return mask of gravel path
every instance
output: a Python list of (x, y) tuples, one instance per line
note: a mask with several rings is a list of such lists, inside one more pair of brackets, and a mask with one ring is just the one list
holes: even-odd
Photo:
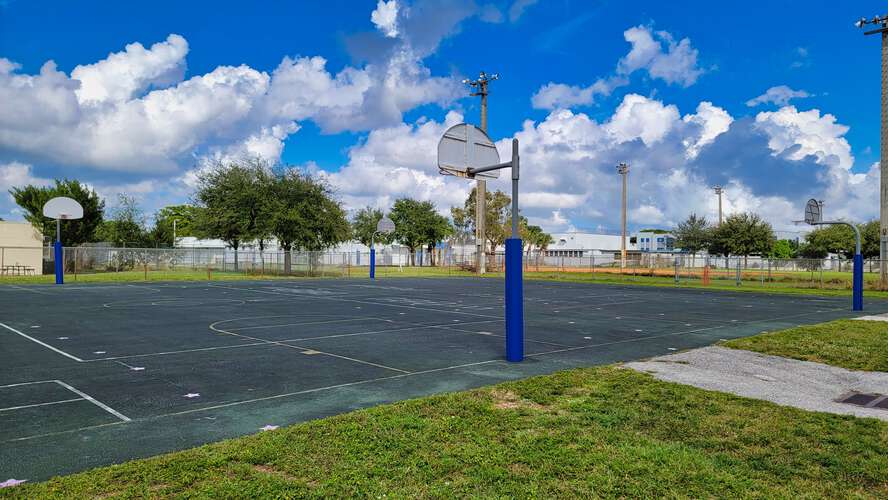
[(653, 358), (647, 361), (627, 363), (623, 366), (639, 371), (650, 373), (657, 379), (769, 401), (779, 404), (809, 410), (876, 418), (888, 421), (888, 410), (855, 406), (835, 401), (853, 391), (863, 393), (888, 395), (888, 373), (876, 372), (854, 371), (813, 362), (801, 361), (747, 351), (711, 346), (685, 352)]

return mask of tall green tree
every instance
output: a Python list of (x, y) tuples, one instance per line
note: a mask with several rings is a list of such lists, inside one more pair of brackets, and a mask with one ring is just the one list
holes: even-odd
[[(852, 227), (842, 224), (820, 226), (806, 235), (806, 252), (813, 258), (824, 258), (830, 253), (839, 254), (848, 259), (852, 258), (856, 249), (856, 238)], [(879, 255), (880, 233), (879, 221), (875, 220), (856, 226), (861, 234), (861, 253), (866, 258), (871, 258)], [(819, 255), (819, 257), (812, 256)]]
[(96, 232), (96, 236), (102, 241), (108, 242), (117, 247), (143, 248), (153, 246), (149, 232), (146, 228), (146, 218), (135, 198), (122, 194), (118, 194), (118, 205), (111, 210), (111, 217), (103, 221)]
[(880, 220), (873, 220), (859, 226), (862, 239), (862, 255), (866, 258), (872, 258), (880, 256)]
[[(493, 253), (505, 240), (511, 233), (511, 198), (500, 190), (494, 192), (486, 191), (485, 241), (488, 252)], [(473, 188), (465, 202), (462, 209), (451, 209), (451, 213), (457, 228), (471, 228), (472, 234), (476, 231), (477, 224), (476, 217), (476, 188)]]
[(372, 242), (383, 244), (390, 244), (393, 238), (391, 234), (376, 234), (378, 222), (385, 216), (382, 210), (368, 206), (359, 210), (354, 214), (351, 225), (353, 237), (366, 246), (370, 247)]
[(550, 244), (555, 242), (550, 234), (544, 232), (540, 226), (534, 225), (527, 225), (523, 235), (521, 236), (524, 238), (528, 256), (530, 255), (531, 251), (535, 249), (538, 253), (546, 250)]
[(174, 244), (173, 239), (173, 221), (175, 221), (176, 230), (175, 234), (177, 238), (192, 236), (197, 236), (196, 229), (197, 220), (199, 209), (193, 205), (185, 204), (180, 205), (172, 205), (164, 207), (157, 211), (154, 216), (155, 222), (152, 232), (152, 237), (158, 246), (171, 246)]
[(712, 232), (705, 217), (691, 214), (686, 220), (678, 224), (672, 233), (676, 237), (675, 245), (693, 255), (709, 247)]
[(415, 251), (422, 247), (433, 248), (434, 244), (446, 238), (452, 231), (448, 220), (436, 212), (434, 204), (428, 201), (420, 201), (408, 198), (401, 198), (396, 201), (391, 209), (390, 216), (396, 227), (394, 234), (395, 239), (407, 247), (410, 252), (411, 265), (415, 265)]
[(238, 250), (245, 241), (268, 239), (268, 227), (266, 223), (270, 212), (270, 172), (267, 163), (260, 159), (247, 159), (226, 163), (219, 162), (201, 172), (198, 179), (198, 187), (193, 199), (199, 208), (194, 230), (202, 236), (221, 239), (235, 250), (235, 271), (238, 270)]
[(786, 239), (781, 239), (776, 241), (774, 245), (769, 253), (769, 257), (779, 259), (791, 259), (796, 258), (799, 254), (799, 244), (796, 240)]
[(713, 254), (732, 255), (748, 257), (750, 255), (768, 255), (776, 240), (772, 226), (755, 213), (739, 213), (728, 216), (723, 223), (713, 230), (712, 239), (709, 250)]
[(327, 184), (295, 169), (287, 169), (274, 178), (272, 199), (274, 203), (271, 219), (271, 232), (285, 252), (284, 263), (285, 273), (291, 273), (291, 251), (295, 249), (310, 251), (320, 251), (345, 241), (350, 237), (351, 231), (344, 209), (333, 197), (332, 192)]
[(25, 210), (25, 219), (48, 236), (55, 236), (55, 221), (42, 215), (43, 205), (52, 198), (62, 196), (74, 199), (83, 207), (84, 214), (82, 219), (65, 221), (61, 224), (62, 240), (67, 245), (77, 245), (87, 242), (95, 241), (95, 232), (103, 220), (105, 204), (93, 190), (76, 180), (65, 179), (61, 180), (56, 179), (53, 186), (38, 186), (30, 185), (12, 188), (9, 192), (20, 207)]
[(825, 225), (818, 227), (806, 235), (805, 239), (807, 244), (806, 251), (809, 255), (822, 255), (822, 257), (810, 257), (813, 258), (822, 258), (831, 253), (841, 254), (847, 258), (852, 258), (855, 250), (856, 243), (853, 229), (845, 225)]

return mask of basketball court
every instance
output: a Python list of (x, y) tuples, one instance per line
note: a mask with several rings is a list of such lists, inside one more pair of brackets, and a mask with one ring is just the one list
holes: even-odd
[[(639, 359), (756, 333), (851, 316), (848, 298), (715, 292), (701, 290), (525, 281), (525, 362), (509, 363), (504, 360), (503, 281), (469, 278), (376, 280), (297, 280), (128, 284), (0, 286), (0, 477), (33, 480), (180, 449), (379, 404), (448, 391), (455, 391), (575, 367)], [(888, 301), (872, 300), (866, 304), (866, 314), (888, 312)]]

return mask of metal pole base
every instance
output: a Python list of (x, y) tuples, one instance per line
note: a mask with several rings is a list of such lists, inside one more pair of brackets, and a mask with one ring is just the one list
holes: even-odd
[(59, 240), (54, 243), (54, 265), (56, 281), (56, 284), (64, 284), (63, 268), (63, 249), (62, 244)]
[(863, 311), (863, 256), (860, 254), (856, 254), (853, 259), (852, 302), (852, 311)]
[(521, 362), (524, 357), (523, 287), (522, 267), (522, 243), (520, 238), (510, 238), (505, 240), (505, 257), (506, 261), (505, 280), (506, 358), (508, 362)]

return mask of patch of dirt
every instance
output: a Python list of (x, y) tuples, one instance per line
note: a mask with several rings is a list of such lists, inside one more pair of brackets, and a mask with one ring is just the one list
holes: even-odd
[(491, 394), (494, 401), (494, 407), (498, 409), (510, 410), (521, 409), (530, 409), (540, 411), (545, 410), (544, 406), (534, 402), (522, 399), (517, 395), (510, 391), (494, 390)]
[[(300, 481), (300, 478), (279, 470), (270, 465), (264, 464), (255, 464), (251, 467), (256, 471), (265, 474), (271, 475), (288, 481)], [(311, 484), (308, 485), (312, 486)]]

